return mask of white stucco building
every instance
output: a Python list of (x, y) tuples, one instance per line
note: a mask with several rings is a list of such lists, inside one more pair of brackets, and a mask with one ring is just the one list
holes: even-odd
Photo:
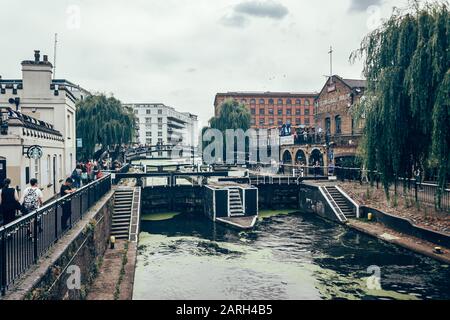
[(167, 145), (177, 145), (185, 147), (198, 146), (198, 123), (197, 116), (186, 112), (178, 112), (172, 107), (159, 103), (139, 103), (137, 104), (124, 104), (124, 106), (132, 108), (138, 120), (138, 134), (137, 143), (143, 145), (154, 145), (158, 144)]
[[(13, 186), (20, 186), (22, 191), (27, 184), (27, 177), (36, 177), (43, 188), (46, 198), (53, 196), (54, 190), (58, 191), (60, 185), (64, 178), (70, 175), (76, 164), (76, 112), (75, 105), (78, 100), (84, 98), (89, 92), (65, 80), (52, 80), (53, 67), (44, 54), (42, 60), (39, 51), (35, 51), (34, 60), (26, 60), (21, 63), (22, 69), (22, 79), (8, 79), (0, 78), (0, 109), (3, 113), (3, 123), (7, 123), (8, 127), (7, 133), (0, 136), (0, 159), (4, 163), (0, 171), (0, 180), (5, 176), (11, 178)], [(36, 162), (24, 155), (21, 150), (33, 145), (42, 146), (43, 156)], [(7, 109), (18, 112), (7, 112)], [(60, 137), (55, 140), (54, 136)], [(51, 132), (47, 132), (51, 128)]]

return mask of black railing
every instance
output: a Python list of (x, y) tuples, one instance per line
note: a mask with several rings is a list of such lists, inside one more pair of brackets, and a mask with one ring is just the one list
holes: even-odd
[(308, 134), (296, 133), (294, 140), (294, 145), (301, 145), (318, 144), (323, 145), (346, 146), (357, 146), (361, 137), (360, 134), (349, 135), (343, 134), (330, 135), (326, 135), (323, 133), (306, 133)]
[(0, 286), (1, 294), (4, 295), (9, 287), (47, 252), (50, 247), (55, 243), (76, 223), (83, 218), (83, 215), (103, 196), (111, 189), (111, 176), (108, 174), (102, 178), (92, 182), (81, 188), (73, 193), (60, 198), (48, 204), (37, 210), (23, 216), (7, 225), (0, 227)]

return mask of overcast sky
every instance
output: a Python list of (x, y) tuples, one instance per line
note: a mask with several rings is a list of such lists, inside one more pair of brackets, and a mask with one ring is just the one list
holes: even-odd
[(361, 62), (351, 66), (348, 61), (349, 54), (357, 47), (362, 39), (382, 18), (390, 15), (393, 6), (405, 6), (406, 0), (234, 0), (133, 0), (125, 1), (99, 0), (17, 1), (0, 0), (0, 27), (2, 39), (0, 58), (0, 74), (5, 78), (20, 78), (20, 61), (33, 58), (33, 49), (39, 49), (53, 61), (53, 33), (58, 32), (57, 78), (65, 78), (95, 92), (111, 93), (123, 102), (161, 102), (180, 110), (198, 114), (203, 125), (213, 114), (214, 93), (230, 91), (290, 91), (299, 92), (320, 90), (329, 71), (329, 45), (334, 47), (334, 73), (349, 78), (361, 78)]

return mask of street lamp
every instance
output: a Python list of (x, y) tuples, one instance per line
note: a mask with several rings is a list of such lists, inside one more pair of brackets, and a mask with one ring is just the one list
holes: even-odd
[(16, 107), (16, 111), (19, 111), (20, 98), (18, 97), (14, 97), (16, 98), (11, 98), (7, 101), (11, 104), (14, 104)]

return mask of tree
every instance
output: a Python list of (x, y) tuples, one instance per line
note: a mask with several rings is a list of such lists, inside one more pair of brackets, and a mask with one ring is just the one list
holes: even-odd
[[(225, 138), (225, 134), (226, 130), (231, 129), (238, 130), (236, 129), (241, 129), (245, 132), (250, 128), (251, 124), (251, 116), (249, 111), (246, 106), (234, 100), (229, 99), (229, 100), (224, 101), (220, 107), (220, 111), (218, 117), (212, 117), (209, 122), (210, 128), (220, 130)], [(224, 156), (226, 161), (226, 141), (223, 141), (224, 151)], [(202, 135), (208, 128), (202, 128)], [(246, 149), (248, 152), (248, 147), (249, 143), (246, 141)], [(208, 145), (204, 145), (205, 148)], [(236, 152), (236, 146), (235, 149)]]
[(77, 104), (76, 123), (77, 137), (82, 138), (83, 146), (78, 154), (80, 159), (87, 159), (92, 157), (94, 153), (96, 145), (101, 145), (103, 149), (126, 143), (131, 143), (135, 128), (135, 117), (131, 109), (126, 108), (121, 105), (121, 102), (113, 97), (107, 97), (103, 94), (89, 96)]
[(439, 173), (439, 183), (441, 192), (445, 186), (449, 170), (448, 137), (449, 131), (449, 84), (448, 75), (450, 68), (450, 17), (447, 4), (438, 2), (428, 3), (422, 6), (415, 2), (409, 8), (402, 10), (396, 9), (390, 18), (380, 27), (364, 38), (359, 49), (352, 54), (351, 59), (364, 58), (364, 74), (368, 82), (364, 100), (360, 105), (361, 113), (366, 115), (364, 150), (366, 166), (370, 170), (378, 170), (387, 196), (389, 187), (397, 177), (411, 178), (414, 168), (429, 168), (432, 163), (436, 163)]

